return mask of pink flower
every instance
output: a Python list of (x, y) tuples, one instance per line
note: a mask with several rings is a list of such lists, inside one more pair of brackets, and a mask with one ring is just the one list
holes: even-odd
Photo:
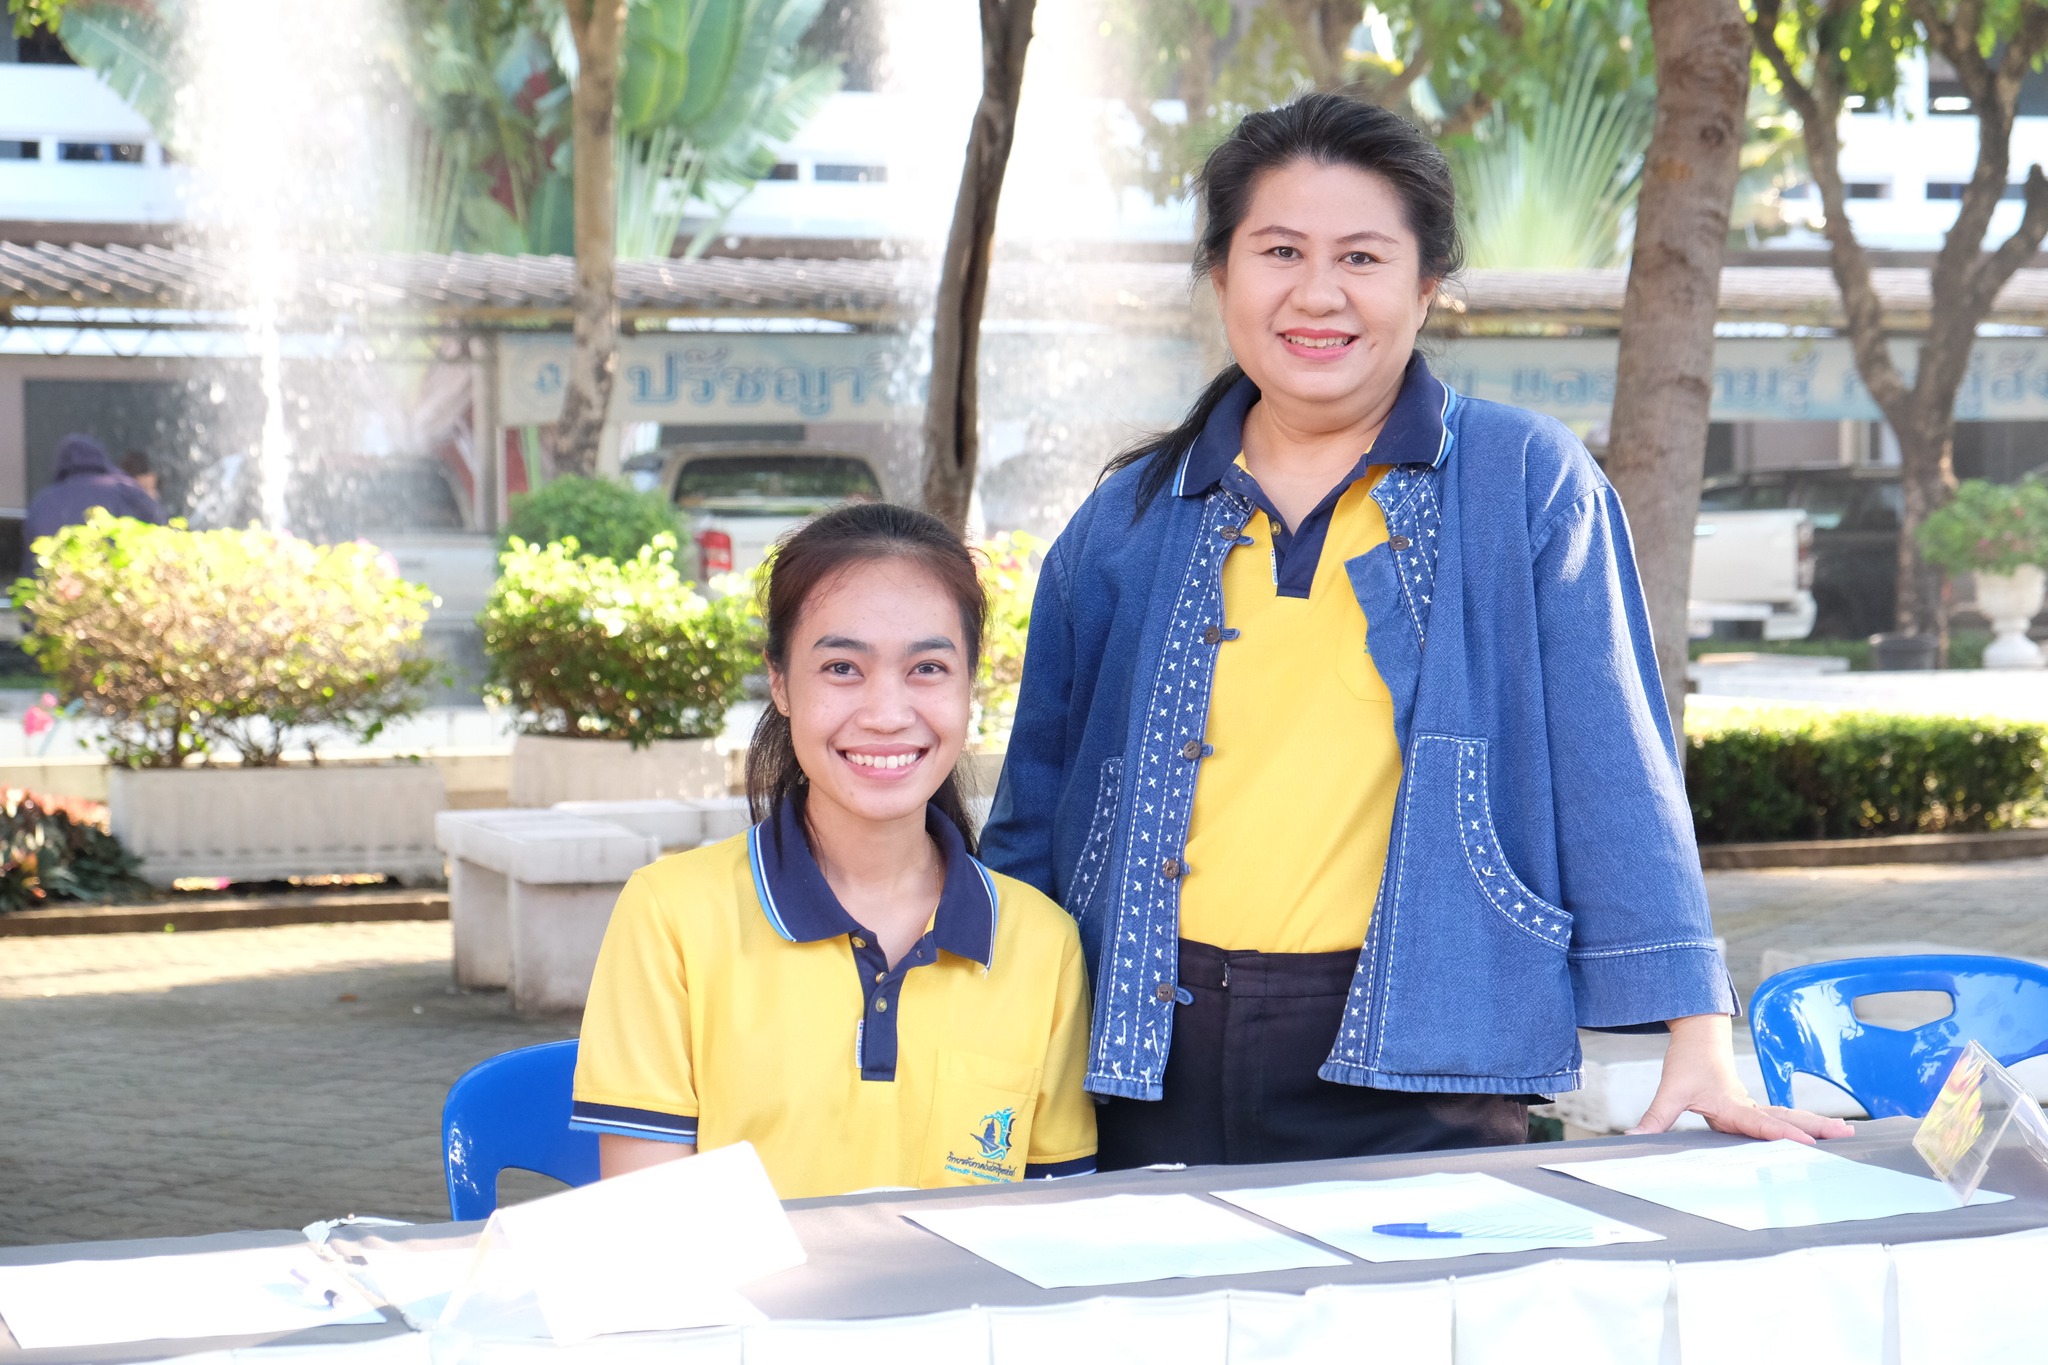
[(41, 705), (31, 705), (25, 714), (22, 723), (24, 733), (32, 738), (53, 728), (56, 722), (52, 714)]

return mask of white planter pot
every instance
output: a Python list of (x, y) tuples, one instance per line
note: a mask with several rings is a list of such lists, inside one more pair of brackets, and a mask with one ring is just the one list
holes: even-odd
[(221, 877), (242, 880), (333, 874), (382, 874), (406, 880), (440, 880), (445, 864), (434, 838), (434, 817), (446, 804), (443, 777), (433, 764), (423, 763), (158, 770), (110, 769), (107, 775), (111, 830), (143, 863), (142, 876), (161, 887), (183, 877)]
[(711, 739), (657, 741), (637, 750), (624, 741), (519, 734), (513, 742), (509, 800), (514, 807), (544, 807), (567, 801), (608, 801), (646, 799), (696, 800), (727, 795), (725, 759)]
[(2026, 565), (2008, 574), (1979, 573), (1975, 575), (1977, 607), (1991, 622), (1996, 637), (1983, 656), (1986, 668), (2041, 668), (2044, 664), (2043, 652), (2026, 636), (2028, 625), (2044, 604), (2044, 570), (2040, 566)]

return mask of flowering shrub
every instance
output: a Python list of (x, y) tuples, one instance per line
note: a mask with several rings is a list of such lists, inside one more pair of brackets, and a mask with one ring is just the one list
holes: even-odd
[(16, 582), (13, 601), (34, 624), (23, 645), (84, 715), (102, 720), (108, 761), (128, 767), (176, 767), (225, 743), (237, 748), (244, 766), (274, 766), (294, 743), (313, 749), (323, 730), (369, 740), (390, 720), (416, 710), (435, 667), (419, 650), (432, 594), (399, 578), (388, 557), (365, 544), (320, 545), (260, 529), (190, 532), (180, 523), (160, 527), (95, 511), (87, 522), (35, 542), (43, 574)]
[(138, 875), (139, 863), (108, 830), (105, 806), (68, 798), (44, 796), (18, 789), (0, 792), (0, 913), (36, 907), (52, 899), (103, 901), (142, 892), (147, 888)]
[(501, 558), (502, 573), (480, 617), (488, 663), (487, 686), (491, 698), (519, 710), (526, 733), (628, 740), (636, 748), (657, 740), (716, 736), (748, 673), (760, 667), (761, 629), (753, 595), (744, 577), (723, 575), (710, 586), (724, 595), (707, 599), (675, 568), (676, 538), (665, 532), (623, 562), (581, 553), (574, 538), (541, 546), (515, 538)]
[(985, 740), (1007, 735), (1014, 717), (1033, 602), (1047, 542), (1026, 532), (1014, 531), (988, 536), (979, 546), (983, 561), (981, 575), (989, 600), (986, 636), (976, 688), (980, 729)]
[(2048, 564), (2048, 484), (2032, 478), (2009, 486), (1973, 479), (1961, 482), (1952, 500), (1928, 515), (1917, 532), (1922, 553), (1929, 562), (1951, 572), (1985, 572), (2005, 575), (2023, 566)]

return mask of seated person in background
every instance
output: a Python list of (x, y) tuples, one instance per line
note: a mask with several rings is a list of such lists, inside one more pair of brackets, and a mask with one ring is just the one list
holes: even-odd
[(105, 508), (112, 516), (132, 518), (160, 525), (167, 521), (161, 506), (131, 477), (116, 467), (98, 441), (81, 434), (71, 434), (60, 443), (53, 481), (34, 496), (27, 510), (23, 527), (23, 555), (20, 571), (23, 576), (35, 576), (39, 567), (32, 548), (38, 538), (49, 536), (65, 526), (83, 524), (92, 508)]
[(1081, 1088), (1088, 1023), (1083, 963), (1074, 922), (1040, 892), (980, 865), (954, 766), (965, 742), (987, 606), (970, 552), (955, 533), (924, 513), (880, 503), (842, 507), (795, 531), (778, 550), (766, 593), (766, 651), (772, 700), (748, 750), (748, 789), (758, 823), (742, 837), (663, 858), (630, 879), (608, 925), (583, 1022), (571, 1127), (599, 1133), (606, 1177), (744, 1139), (754, 1144), (783, 1199), (887, 1186), (966, 1185), (1093, 1170), (1094, 1107)]
[(150, 457), (146, 451), (139, 449), (129, 449), (121, 459), (120, 468), (151, 498), (160, 500), (158, 476), (154, 471)]

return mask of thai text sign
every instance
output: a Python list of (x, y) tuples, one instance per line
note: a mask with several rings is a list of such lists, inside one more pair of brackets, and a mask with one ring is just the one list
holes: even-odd
[[(763, 424), (917, 421), (925, 376), (912, 339), (896, 334), (694, 332), (631, 337), (622, 342), (613, 413), (620, 422)], [(1170, 335), (1076, 333), (984, 334), (980, 400), (988, 420), (1025, 420), (1056, 408), (1075, 418), (1118, 421), (1139, 429), (1172, 426), (1205, 379), (1194, 341)], [(1430, 347), (1432, 368), (1459, 392), (1584, 424), (1606, 421), (1613, 403), (1618, 345), (1614, 338), (1485, 337), (1438, 342)], [(1846, 339), (1729, 339), (1715, 344), (1711, 413), (1715, 420), (1878, 420), (1881, 415), (1860, 380)], [(2048, 339), (1978, 340), (1956, 410), (1962, 420), (2048, 419)], [(501, 421), (509, 425), (553, 422), (559, 414), (570, 355), (568, 336), (512, 335), (501, 339)], [(1893, 342), (1893, 358), (1910, 381), (1918, 345)]]
[[(898, 415), (892, 386), (900, 386), (902, 339), (892, 335), (694, 332), (629, 338), (623, 341), (614, 386), (614, 415), (623, 422), (754, 424), (884, 421)], [(569, 338), (558, 335), (504, 337), (501, 343), (501, 420), (509, 425), (553, 422), (559, 415), (571, 351)]]
[[(1715, 420), (1878, 420), (1882, 417), (1859, 376), (1846, 338), (1812, 339), (1722, 339), (1715, 345), (1710, 412)], [(1618, 343), (1614, 338), (1476, 338), (1442, 343), (1433, 365), (1446, 382), (1462, 393), (1544, 412), (1569, 422), (1606, 421), (1614, 398)], [(2048, 339), (1979, 339), (1958, 401), (1957, 416), (1964, 420), (2048, 419)], [(1917, 342), (1893, 342), (1893, 359), (1909, 382), (1916, 364)]]

